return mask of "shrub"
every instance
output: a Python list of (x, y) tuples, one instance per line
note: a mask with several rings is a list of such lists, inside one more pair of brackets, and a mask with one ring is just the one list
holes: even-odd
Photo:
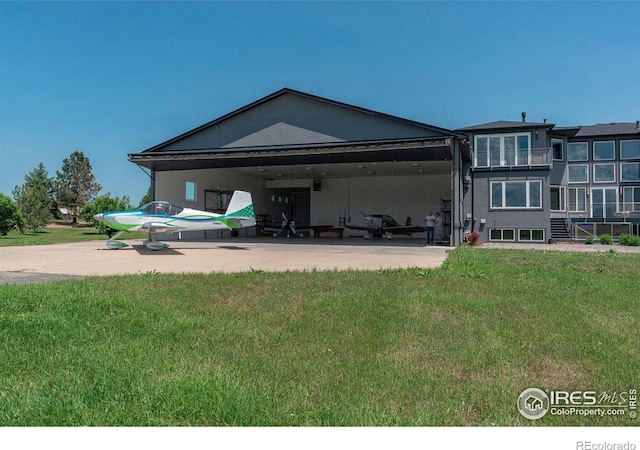
[(594, 243), (594, 237), (592, 236), (588, 236), (585, 241), (585, 245), (586, 244), (590, 245)]
[(0, 236), (6, 235), (9, 231), (16, 227), (22, 231), (24, 227), (24, 221), (17, 206), (12, 202), (10, 198), (0, 193)]
[(467, 234), (467, 240), (470, 246), (473, 246), (477, 244), (479, 240), (479, 233), (475, 231)]
[(600, 243), (604, 245), (609, 245), (613, 244), (613, 239), (611, 235), (607, 234), (603, 234), (599, 236)]
[(631, 235), (627, 234), (621, 234), (618, 238), (618, 243), (622, 245), (629, 245), (628, 242), (629, 242), (629, 238), (631, 238)]
[(618, 241), (619, 244), (629, 246), (640, 246), (640, 237), (628, 234), (623, 234), (619, 236)]

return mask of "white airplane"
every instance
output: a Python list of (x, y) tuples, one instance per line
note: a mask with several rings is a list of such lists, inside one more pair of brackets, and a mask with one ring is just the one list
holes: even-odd
[(184, 231), (204, 231), (209, 230), (232, 229), (255, 226), (255, 214), (251, 194), (243, 191), (235, 191), (224, 215), (176, 206), (164, 201), (154, 201), (146, 204), (135, 210), (124, 211), (106, 212), (94, 215), (94, 219), (118, 231), (116, 235), (109, 239), (106, 244), (111, 250), (126, 247), (129, 245), (116, 239), (124, 232), (141, 231), (149, 233), (149, 240), (144, 240), (144, 245), (151, 250), (158, 250), (167, 248), (168, 244), (157, 241), (157, 233), (165, 233), (169, 234)]

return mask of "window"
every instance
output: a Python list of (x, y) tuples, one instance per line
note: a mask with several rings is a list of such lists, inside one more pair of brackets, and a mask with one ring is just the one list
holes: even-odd
[(501, 146), (501, 142), (499, 137), (488, 137), (490, 156), (490, 162), (491, 166), (498, 166), (502, 165), (501, 162), (501, 152), (502, 154)]
[(518, 239), (519, 241), (530, 242), (544, 242), (544, 229), (520, 229)]
[(185, 186), (185, 200), (191, 202), (195, 202), (196, 200), (196, 182), (190, 181), (186, 181)]
[(560, 139), (551, 139), (551, 144), (553, 151), (553, 160), (563, 160), (563, 141)]
[(586, 183), (589, 181), (588, 170), (589, 165), (585, 164), (575, 164), (573, 165), (569, 165), (568, 170), (568, 183)]
[(620, 141), (620, 159), (636, 159), (640, 158), (640, 140), (627, 140), (625, 141)]
[(640, 163), (620, 163), (620, 178), (621, 182), (636, 182), (640, 181)]
[(586, 212), (586, 188), (582, 187), (577, 188), (568, 188), (568, 194), (569, 212)]
[(563, 186), (550, 186), (551, 193), (550, 202), (550, 207), (551, 211), (565, 211), (566, 207), (565, 208), (566, 194), (566, 188)]
[(498, 167), (507, 166), (528, 165), (530, 160), (530, 136), (528, 132), (523, 134), (501, 135), (489, 135), (476, 136), (475, 141), (475, 167)]
[(490, 229), (490, 241), (515, 241), (515, 230), (511, 229)]
[(615, 160), (615, 141), (603, 141), (601, 142), (593, 142), (593, 160)]
[(593, 183), (611, 182), (615, 182), (616, 179), (615, 174), (615, 163), (609, 163), (605, 164), (593, 164)]
[(531, 181), (501, 181), (491, 182), (491, 208), (498, 209), (517, 208), (522, 209), (541, 208), (542, 204), (542, 182), (539, 180)]
[(588, 161), (588, 142), (581, 142), (579, 143), (569, 143), (567, 147), (567, 161)]
[(475, 156), (476, 160), (475, 163), (475, 167), (488, 167), (488, 139), (482, 139), (476, 138), (475, 152)]
[(640, 186), (625, 186), (623, 189), (623, 211), (640, 211)]
[(616, 212), (618, 211), (618, 188), (614, 187), (598, 188), (592, 187), (590, 191), (591, 209), (591, 214), (593, 218), (607, 218), (614, 217)]

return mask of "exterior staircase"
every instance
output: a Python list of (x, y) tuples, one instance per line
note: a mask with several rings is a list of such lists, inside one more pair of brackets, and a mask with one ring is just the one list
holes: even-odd
[(551, 218), (551, 239), (555, 241), (568, 241), (572, 240), (568, 230), (568, 225), (567, 227), (566, 219), (562, 218)]

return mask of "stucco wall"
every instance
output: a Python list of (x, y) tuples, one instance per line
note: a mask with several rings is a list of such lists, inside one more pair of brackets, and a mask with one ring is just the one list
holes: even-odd
[[(525, 229), (545, 229), (545, 239), (550, 239), (550, 195), (549, 184), (550, 170), (538, 170), (538, 171), (502, 172), (475, 172), (473, 183), (474, 196), (469, 189), (465, 197), (465, 214), (473, 214), (472, 219), (476, 221), (473, 230), (480, 232), (480, 239), (485, 242), (489, 241), (489, 229), (494, 228)], [(510, 181), (533, 180), (542, 180), (542, 208), (525, 210), (519, 209), (490, 209), (490, 181)], [(481, 224), (484, 218), (485, 223)]]
[(442, 135), (442, 133), (422, 126), (417, 126), (401, 120), (390, 120), (379, 115), (341, 106), (288, 93), (256, 106), (211, 127), (206, 128), (166, 146), (163, 150), (207, 149), (261, 145), (355, 141), (420, 137)]

